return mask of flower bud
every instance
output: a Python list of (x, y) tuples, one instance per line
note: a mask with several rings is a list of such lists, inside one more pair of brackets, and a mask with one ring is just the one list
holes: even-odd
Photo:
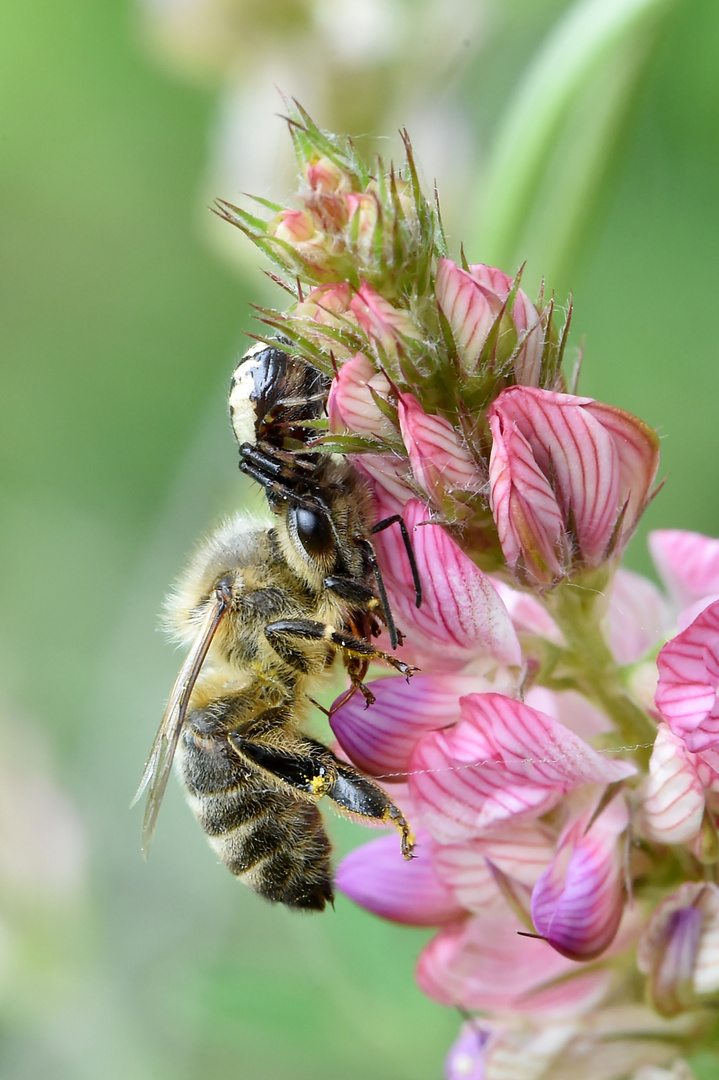
[(330, 283), (316, 287), (308, 294), (306, 298), (295, 306), (293, 313), (293, 317), (311, 320), (323, 324), (327, 324), (340, 327), (342, 323), (334, 316), (344, 314), (349, 308), (351, 296), (351, 289), (347, 282)]
[(582, 814), (568, 826), (560, 840), (555, 858), (539, 880), (532, 894), (532, 919), (537, 932), (563, 955), (576, 960), (592, 960), (607, 949), (615, 937), (624, 909), (624, 860), (619, 838), (628, 825), (628, 814), (623, 798), (618, 796), (601, 814), (587, 831), (587, 814)]
[(325, 156), (321, 156), (307, 162), (305, 168), (305, 173), (307, 181), (312, 190), (318, 193), (324, 194), (350, 190), (352, 181), (351, 177), (338, 166), (336, 162)]
[(274, 223), (270, 225), (269, 230), (275, 237), (293, 245), (309, 242), (316, 234), (316, 230), (310, 214), (305, 211), (283, 210)]
[(514, 386), (502, 391), (487, 412), (494, 442), (488, 471), (492, 509), (505, 557), (520, 578), (546, 585), (569, 570), (568, 560), (585, 568), (594, 568), (623, 551), (648, 500), (658, 463), (658, 438), (638, 417), (591, 399), (528, 387)]
[(522, 290), (517, 289), (510, 312), (505, 309), (514, 282), (512, 278), (495, 268), (482, 264), (471, 265), (466, 272), (446, 257), (439, 261), (435, 289), (438, 303), (449, 324), (463, 368), (470, 372), (475, 370), (489, 335), (497, 320), (501, 319), (500, 334), (496, 349), (500, 361), (512, 357), (514, 380), (520, 385), (539, 386), (544, 345), (544, 331), (539, 312)]
[[(517, 384), (529, 386), (538, 386), (540, 382), (542, 356), (545, 342), (544, 330), (538, 310), (524, 291), (518, 288), (516, 292), (511, 310), (511, 317), (517, 337), (517, 345), (513, 360), (514, 377)], [(469, 272), (476, 281), (493, 291), (502, 303), (506, 303), (514, 282), (510, 276), (495, 268), (482, 264), (469, 265)]]
[(706, 996), (715, 994), (719, 989), (719, 888), (715, 883), (685, 882), (669, 897), (657, 906), (649, 920), (638, 945), (637, 960), (640, 970), (649, 976), (650, 991), (655, 1009), (665, 1016), (673, 1016), (684, 1010), (697, 1007)]
[(360, 288), (350, 303), (350, 309), (370, 341), (389, 355), (395, 355), (402, 346), (402, 338), (419, 339), (421, 335), (415, 326), (408, 312), (397, 309), (367, 283), (363, 281)]
[(332, 383), (327, 404), (330, 430), (337, 433), (347, 431), (353, 434), (377, 438), (397, 434), (390, 420), (380, 409), (375, 399), (374, 394), (385, 400), (390, 392), (390, 384), (384, 375), (376, 370), (372, 362), (362, 353), (357, 353), (354, 357), (343, 364)]
[(482, 284), (446, 257), (439, 260), (435, 286), (435, 290), (438, 304), (449, 324), (462, 366), (467, 371), (474, 371), (483, 347), (491, 329), (502, 310), (503, 304), (495, 292)]
[(408, 393), (402, 395), (398, 405), (399, 422), (403, 439), (407, 449), (415, 478), (422, 488), (441, 505), (442, 494), (450, 494), (454, 490), (479, 492), (485, 480), (473, 456), (450, 423), (441, 417), (427, 414), (416, 397)]
[(349, 221), (348, 225), (350, 237), (361, 259), (368, 260), (371, 256), (375, 234), (380, 216), (379, 204), (376, 196), (373, 192), (352, 193), (345, 195)]

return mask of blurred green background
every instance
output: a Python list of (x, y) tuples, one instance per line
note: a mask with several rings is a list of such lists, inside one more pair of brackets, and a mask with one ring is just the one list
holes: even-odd
[[(273, 83), (302, 99), (326, 128), (344, 122), (363, 142), (441, 110), (435, 128), (452, 139), (430, 142), (424, 172), (457, 181), (444, 208), (455, 256), (463, 238), (470, 261), (495, 261), (511, 273), (527, 257), (526, 283), (533, 293), (543, 272), (560, 297), (575, 292), (573, 344), (586, 344), (581, 390), (638, 413), (661, 432), (666, 486), (647, 514), (647, 524), (719, 533), (716, 456), (719, 355), (714, 317), (719, 286), (719, 6), (715, 0), (570, 5), (562, 0), (458, 1), (440, 8), (445, 53), (430, 77), (418, 57), (432, 37), (407, 42), (399, 32), (414, 19), (412, 3), (394, 3), (395, 52), (371, 49), (369, 67), (320, 46), (305, 4), (232, 5), (234, 46), (218, 59), (212, 49), (177, 77), (178, 51), (163, 44), (162, 20), (184, 4), (157, 0), (140, 12), (123, 0), (13, 0), (0, 6), (0, 380), (2, 460), (0, 693), (0, 1075), (6, 1080), (313, 1078), (437, 1080), (459, 1018), (423, 999), (412, 983), (413, 962), (427, 933), (389, 927), (338, 898), (336, 912), (305, 919), (265, 905), (218, 866), (173, 784), (168, 792), (149, 864), (139, 858), (140, 811), (126, 811), (180, 660), (156, 629), (163, 596), (197, 536), (228, 509), (257, 499), (239, 477), (225, 414), (227, 375), (253, 324), (248, 304), (272, 298), (257, 259), (238, 233), (220, 241), (207, 225), (208, 177), (228, 112), (227, 84), (241, 85), (246, 112), (260, 89), (259, 131), (283, 134)], [(250, 142), (237, 148), (235, 187), (211, 192), (233, 198), (252, 184), (257, 164)], [(300, 32), (324, 81), (308, 88), (287, 59)], [(340, 852), (366, 838), (358, 826), (332, 822)], [(293, 174), (279, 162), (275, 194), (290, 194)], [(648, 570), (641, 536), (628, 561)], [(235, 266), (217, 252), (218, 245), (237, 248)], [(359, 8), (345, 3), (347, 35)], [(602, 45), (600, 21), (615, 18)]]

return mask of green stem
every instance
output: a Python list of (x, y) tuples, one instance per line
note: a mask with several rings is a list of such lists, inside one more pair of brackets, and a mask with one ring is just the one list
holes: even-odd
[(632, 748), (630, 754), (635, 761), (646, 767), (657, 728), (645, 711), (630, 694), (623, 682), (620, 668), (610, 650), (601, 629), (601, 622), (606, 610), (606, 590), (611, 572), (605, 568), (590, 575), (584, 575), (581, 584), (575, 581), (562, 584), (547, 597), (547, 606), (562, 632), (568, 646), (561, 652), (561, 674), (570, 678), (574, 687), (610, 717), (623, 743)]

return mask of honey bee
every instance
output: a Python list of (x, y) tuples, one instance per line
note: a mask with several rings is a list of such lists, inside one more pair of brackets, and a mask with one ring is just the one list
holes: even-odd
[(395, 825), (400, 834), (402, 856), (412, 858), (413, 837), (404, 815), (377, 784), (303, 732), (312, 693), (339, 653), (344, 658), (353, 690), (360, 687), (370, 660), (381, 660), (407, 676), (415, 669), (375, 647), (371, 640), (385, 621), (395, 642), (397, 637), (370, 539), (372, 512), (371, 494), (347, 463), (308, 449), (308, 423), (323, 410), (328, 382), (309, 365), (270, 345), (243, 356), (233, 378), (229, 404), (235, 430), (241, 440), (241, 464), (264, 485), (275, 520), (271, 527), (260, 527), (239, 516), (222, 525), (198, 550), (168, 603), (169, 620), (189, 650), (171, 694), (135, 799), (148, 787), (143, 830), (143, 852), (147, 852), (174, 758), (191, 805), (210, 842), (228, 869), (261, 895), (294, 908), (321, 910), (333, 899), (329, 841), (316, 803), (326, 796), (342, 815), (368, 823)]

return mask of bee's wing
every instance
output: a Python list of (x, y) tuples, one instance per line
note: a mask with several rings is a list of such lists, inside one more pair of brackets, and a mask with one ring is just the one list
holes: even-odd
[(209, 606), (194, 642), (184, 662), (173, 687), (138, 788), (130, 806), (135, 805), (145, 789), (149, 785), (142, 830), (142, 853), (147, 857), (161, 803), (166, 787), (178, 741), (185, 719), (190, 697), (215, 633), (229, 605), (229, 594), (218, 589), (214, 602)]

